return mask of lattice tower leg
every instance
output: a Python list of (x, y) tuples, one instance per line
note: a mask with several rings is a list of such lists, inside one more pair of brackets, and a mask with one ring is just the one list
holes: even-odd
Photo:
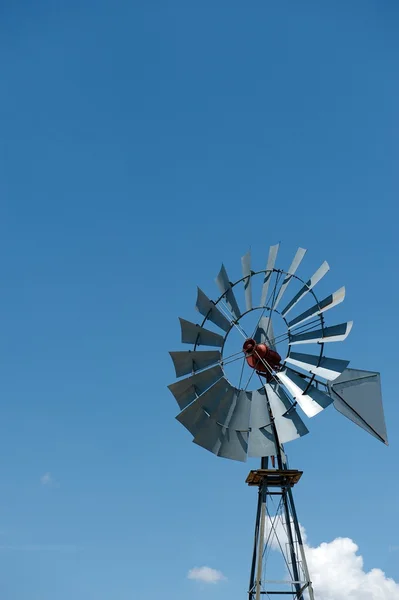
[[(249, 600), (261, 600), (276, 595), (282, 595), (300, 600), (314, 600), (313, 588), (310, 579), (292, 492), (292, 487), (302, 474), (298, 471), (288, 470), (283, 464), (283, 469), (270, 469), (264, 468), (251, 472), (247, 480), (250, 485), (257, 485), (259, 489), (254, 541), (254, 547), (249, 586)], [(276, 559), (280, 554), (280, 566), (277, 560), (272, 560), (274, 564), (270, 565), (267, 560), (271, 550), (278, 551), (273, 553), (272, 558)], [(267, 466), (267, 462), (263, 458), (262, 467)], [(286, 572), (283, 579), (281, 569)]]

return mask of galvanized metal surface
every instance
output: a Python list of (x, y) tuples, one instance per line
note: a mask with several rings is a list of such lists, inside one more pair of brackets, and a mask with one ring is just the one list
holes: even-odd
[(202, 327), (179, 317), (181, 328), (182, 343), (211, 346), (222, 347), (224, 340), (223, 336)]
[(223, 378), (217, 381), (212, 386), (199, 396), (195, 396), (192, 402), (175, 418), (180, 422), (195, 436), (210, 416), (213, 413), (217, 410), (220, 402), (226, 395), (231, 394), (232, 386)]
[(245, 278), (244, 283), (244, 290), (245, 296), (246, 310), (249, 311), (252, 309), (252, 291), (251, 268), (251, 253), (249, 252), (241, 258), (242, 268), (243, 277)]
[(387, 432), (382, 401), (380, 373), (354, 369), (348, 369), (328, 387), (334, 400), (334, 407), (345, 416), (375, 437), (386, 444), (388, 444)]
[(342, 287), (337, 291), (326, 298), (307, 310), (302, 313), (288, 323), (288, 327), (289, 329), (302, 323), (329, 310), (344, 301), (345, 295), (345, 287)]
[(219, 365), (217, 365), (206, 370), (200, 372), (190, 377), (186, 378), (168, 386), (169, 389), (174, 396), (180, 408), (183, 409), (194, 400), (200, 394), (201, 394), (220, 379), (227, 384), (227, 382), (223, 376), (223, 371)]
[(279, 248), (279, 244), (271, 246), (269, 250), (268, 260), (267, 262), (262, 289), (260, 305), (262, 307), (266, 306), (267, 295), (270, 283), (271, 278), (275, 264)]
[(263, 456), (275, 456), (277, 452), (274, 436), (271, 430), (271, 425), (260, 429), (254, 429), (250, 431), (248, 442), (248, 456), (261, 458)]
[(289, 339), (289, 345), (312, 343), (317, 343), (324, 342), (322, 343), (342, 341), (346, 339), (352, 329), (353, 321), (333, 326), (300, 334), (290, 334)]
[(320, 412), (330, 404), (332, 403), (332, 398), (306, 381), (298, 374), (290, 369), (286, 368), (284, 371), (277, 374), (278, 379), (283, 383), (297, 403), (308, 417), (312, 417)]
[(197, 291), (197, 296), (196, 307), (198, 311), (210, 321), (212, 322), (222, 329), (223, 331), (227, 332), (231, 329), (231, 324), (229, 320), (225, 317), (215, 305), (198, 286)]
[(238, 461), (245, 462), (247, 458), (248, 446), (248, 432), (235, 431), (234, 429), (228, 428), (226, 431), (218, 453), (218, 456)]
[(310, 373), (331, 381), (335, 379), (347, 368), (349, 361), (324, 357), (302, 353), (290, 352), (285, 362), (297, 366)]
[(329, 270), (329, 265), (325, 260), (319, 268), (306, 283), (301, 289), (292, 299), (281, 312), (282, 316), (285, 317), (288, 312), (318, 283), (324, 276)]
[(306, 252), (306, 250), (299, 247), (288, 270), (288, 273), (283, 282), (278, 293), (275, 301), (273, 307), (274, 311), (276, 309), (284, 294), (288, 286), (291, 281), (293, 276), (298, 268)]
[(218, 286), (220, 291), (224, 296), (225, 301), (233, 317), (237, 320), (241, 316), (241, 312), (236, 299), (224, 265), (222, 264), (220, 271), (216, 279), (217, 286)]
[(274, 383), (265, 385), (268, 401), (272, 412), (280, 443), (285, 443), (306, 435), (309, 431), (298, 414), (289, 398), (284, 391), (283, 386)]
[(252, 392), (250, 391), (237, 390), (236, 395), (234, 399), (234, 409), (229, 422), (229, 429), (242, 432), (249, 431), (250, 423), (250, 418), (252, 402)]
[(201, 370), (209, 366), (215, 365), (217, 363), (221, 360), (222, 356), (220, 351), (194, 351), (191, 350), (187, 351), (178, 351), (169, 353), (173, 361), (177, 378), (193, 372)]

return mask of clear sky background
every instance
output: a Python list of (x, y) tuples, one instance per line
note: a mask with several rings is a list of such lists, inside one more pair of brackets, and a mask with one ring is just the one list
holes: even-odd
[[(342, 536), (354, 540), (364, 560), (364, 572), (377, 567), (399, 582), (397, 337), (398, 263), (399, 4), (394, 0), (219, 2), (92, 0), (49, 2), (2, 2), (0, 24), (0, 194), (0, 308), (0, 596), (6, 600), (183, 600), (238, 600), (246, 596), (257, 494), (243, 482), (256, 460), (244, 465), (217, 458), (191, 443), (191, 436), (174, 420), (178, 407), (166, 387), (175, 377), (168, 350), (180, 349), (178, 316), (196, 320), (194, 306), (197, 284), (210, 294), (218, 292), (213, 280), (224, 260), (233, 278), (240, 275), (240, 258), (251, 245), (255, 268), (264, 268), (269, 245), (282, 240), (279, 267), (287, 267), (298, 245), (309, 249), (299, 273), (308, 277), (325, 258), (332, 267), (323, 289), (330, 293), (345, 283), (348, 297), (340, 308), (327, 315), (328, 324), (354, 318), (353, 332), (337, 352), (355, 367), (381, 371), (390, 446), (386, 447), (330, 409), (307, 423), (312, 434), (287, 446), (291, 466), (306, 471), (296, 493), (298, 513), (313, 548)], [(190, 569), (203, 566), (221, 571), (227, 579), (213, 585), (186, 578)]]

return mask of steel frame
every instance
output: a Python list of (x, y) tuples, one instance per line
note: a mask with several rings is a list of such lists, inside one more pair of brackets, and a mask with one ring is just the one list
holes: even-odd
[[(310, 578), (292, 491), (292, 487), (295, 483), (291, 477), (279, 477), (277, 483), (273, 481), (270, 473), (265, 475), (258, 484), (258, 501), (255, 528), (253, 552), (248, 593), (248, 600), (260, 600), (260, 596), (283, 595), (300, 600), (304, 600), (304, 591), (308, 590), (309, 600), (314, 600), (313, 588)], [(268, 550), (268, 545), (265, 541), (265, 519), (270, 516), (267, 508), (268, 502), (268, 496), (280, 496), (284, 512), (288, 543), (288, 551), (290, 556), (292, 572), (292, 578), (287, 581), (268, 580), (266, 571), (263, 564), (263, 556)], [(279, 445), (277, 458), (280, 472), (288, 471)], [(262, 469), (267, 469), (268, 460), (265, 456), (261, 462)], [(301, 570), (304, 575), (304, 579), (300, 577)], [(295, 547), (299, 547), (299, 555)], [(270, 491), (276, 488), (280, 491)], [(286, 589), (280, 589), (283, 584)]]

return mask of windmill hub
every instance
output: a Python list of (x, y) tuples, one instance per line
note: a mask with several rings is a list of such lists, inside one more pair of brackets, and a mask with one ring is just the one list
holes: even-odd
[(267, 381), (270, 382), (273, 377), (273, 371), (276, 371), (280, 369), (281, 356), (276, 352), (263, 343), (257, 343), (253, 338), (249, 338), (244, 342), (243, 349), (247, 363), (250, 367), (256, 370), (260, 374), (266, 377)]

